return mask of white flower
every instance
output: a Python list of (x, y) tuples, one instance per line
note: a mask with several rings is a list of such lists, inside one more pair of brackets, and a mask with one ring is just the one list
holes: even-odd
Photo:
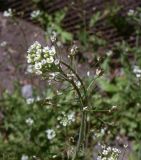
[(48, 53), (49, 51), (49, 55), (51, 55), (51, 56), (56, 54), (56, 51), (54, 46), (53, 46), (49, 49)]
[(48, 56), (50, 55), (46, 52), (47, 53), (44, 53), (43, 57), (46, 58), (50, 57)]
[(27, 118), (25, 122), (30, 126), (33, 126), (31, 125), (35, 122), (34, 121), (32, 118), (28, 118), (28, 120)]
[(48, 59), (47, 57), (47, 63), (53, 63), (54, 62), (54, 58), (53, 57), (49, 57)]
[(7, 44), (7, 42), (5, 41), (1, 42), (0, 45), (1, 47), (5, 47)]
[(41, 44), (37, 41), (36, 41), (28, 48), (27, 53), (29, 53), (32, 54), (30, 53), (37, 51), (35, 52), (40, 53), (42, 51), (41, 48)]
[(28, 160), (30, 158), (26, 155), (22, 155), (21, 160)]
[(107, 150), (109, 153), (111, 151), (111, 147), (108, 147)]
[(30, 59), (29, 57), (27, 60), (27, 63), (31, 63), (32, 61), (31, 57)]
[(27, 99), (26, 100), (27, 105), (28, 104), (32, 104), (34, 102), (34, 98), (29, 98)]
[(139, 78), (141, 77), (141, 74), (136, 74), (136, 77)]
[(74, 44), (71, 49), (70, 52), (71, 52), (70, 55), (75, 55), (78, 49), (78, 47)]
[(43, 52), (46, 53), (48, 53), (49, 49), (49, 47), (47, 46), (43, 48)]
[(57, 43), (56, 43), (58, 47), (61, 47), (62, 45), (61, 41), (57, 41)]
[(34, 72), (38, 75), (41, 75), (42, 73), (42, 71), (38, 70)]
[(88, 109), (88, 106), (84, 107), (83, 108), (84, 111)]
[(101, 73), (102, 72), (101, 69), (96, 69), (96, 74), (98, 77)]
[(40, 16), (41, 15), (41, 11), (40, 10), (36, 10), (32, 12), (30, 16), (31, 16), (32, 19), (34, 19)]
[(53, 64), (54, 60), (56, 65), (57, 63), (58, 65), (59, 61), (55, 61), (55, 57), (56, 51), (54, 46), (50, 47), (49, 46), (43, 47), (42, 47), (40, 43), (36, 41), (35, 43), (30, 46), (27, 52), (28, 52), (27, 58), (27, 62), (30, 64), (32, 64), (34, 73), (38, 74), (36, 75), (41, 75), (41, 74), (45, 75), (43, 73), (44, 69), (43, 71), (44, 68), (48, 68), (48, 69), (54, 66), (54, 62)]
[(87, 74), (88, 78), (90, 75), (90, 71), (88, 71)]
[(100, 131), (101, 134), (104, 135), (106, 130), (106, 128), (102, 128)]
[(38, 46), (35, 48), (37, 49), (36, 54), (37, 55), (39, 56), (42, 52), (42, 49), (38, 48), (40, 47)]
[(107, 56), (110, 56), (114, 53), (112, 52), (114, 51), (110, 50), (107, 52), (106, 53)]
[(33, 67), (35, 66), (31, 65), (28, 65), (27, 70), (28, 73), (33, 73), (34, 72)]
[(55, 65), (58, 65), (60, 62), (59, 58), (58, 60), (57, 58), (54, 62)]
[(60, 128), (60, 125), (57, 125), (56, 128)]
[(130, 9), (127, 14), (129, 16), (133, 16), (135, 11), (132, 9)]
[(38, 95), (36, 98), (36, 101), (40, 101), (41, 99), (40, 95), (39, 97)]
[(117, 153), (121, 153), (121, 151), (119, 149), (115, 148), (111, 149), (113, 150), (113, 152)]
[(58, 155), (53, 155), (52, 158), (56, 158), (57, 156)]
[(68, 121), (65, 117), (60, 123), (65, 127), (68, 125)]
[(112, 108), (113, 110), (117, 108), (117, 106), (112, 106)]
[(97, 160), (118, 160), (118, 159), (120, 155), (119, 154), (121, 153), (119, 149), (115, 148), (108, 147), (106, 148), (105, 144), (103, 147), (101, 144), (102, 149), (102, 153), (98, 153), (100, 154), (97, 158)]
[(41, 61), (42, 65), (46, 64), (48, 62), (44, 59)]
[(107, 150), (103, 150), (102, 154), (105, 155), (109, 154), (108, 153), (108, 151)]
[(49, 47), (47, 46), (43, 48), (43, 52), (46, 53), (47, 53), (48, 57), (50, 54), (51, 56), (56, 54), (56, 51), (54, 46)]
[(79, 89), (81, 85), (81, 82), (80, 81), (76, 81), (76, 85)]
[(128, 146), (128, 144), (124, 144), (124, 148), (127, 148)]
[(34, 61), (37, 61), (41, 59), (41, 55), (40, 54), (36, 54), (35, 59), (34, 57)]
[(40, 70), (42, 67), (42, 63), (38, 62), (39, 63), (35, 63), (35, 68), (36, 70)]
[(37, 160), (38, 159), (36, 155), (31, 156), (33, 157), (33, 159)]
[(133, 73), (135, 73), (136, 77), (139, 78), (141, 77), (141, 71), (140, 67), (135, 65), (134, 67), (133, 65)]
[(53, 31), (50, 38), (52, 42), (56, 41), (57, 33), (54, 31)]
[(49, 79), (52, 80), (55, 78), (56, 74), (54, 73), (49, 73)]
[(99, 156), (98, 155), (97, 160), (102, 160), (102, 158), (103, 157)]
[(57, 116), (57, 120), (61, 120), (61, 119), (60, 115), (58, 118)]
[(97, 61), (100, 61), (100, 56), (98, 56), (97, 59)]
[(107, 147), (105, 145), (101, 145), (101, 148), (104, 149)]
[(69, 114), (68, 115), (67, 117), (69, 122), (74, 122), (75, 120), (75, 113), (73, 112)]
[(68, 125), (69, 125), (73, 122), (75, 121), (75, 112), (72, 112), (67, 115), (66, 116), (65, 112), (62, 112), (62, 115), (63, 117), (60, 116), (56, 119), (59, 120), (61, 125), (65, 127)]
[(141, 71), (140, 67), (135, 65), (134, 67), (133, 65), (133, 72), (136, 73), (141, 73)]
[(33, 51), (34, 50), (42, 49), (41, 48), (41, 44), (37, 41), (35, 41), (29, 48), (27, 52), (29, 53)]
[(3, 16), (6, 17), (12, 17), (13, 15), (12, 9), (10, 8), (6, 11), (4, 11)]
[(37, 41), (35, 41), (33, 45), (33, 47), (37, 47), (35, 48), (40, 49), (41, 48), (41, 44)]
[(52, 129), (48, 129), (45, 131), (47, 135), (47, 137), (49, 140), (53, 139), (56, 135), (55, 131)]

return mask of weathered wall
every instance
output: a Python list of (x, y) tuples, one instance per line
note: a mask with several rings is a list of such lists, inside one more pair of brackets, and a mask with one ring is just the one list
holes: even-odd
[[(1, 13), (0, 16), (0, 93), (5, 89), (13, 90), (13, 86), (12, 83), (16, 80), (22, 84), (25, 83), (29, 83), (26, 81), (30, 81), (31, 74), (29, 77), (26, 73), (26, 66), (27, 68), (26, 62), (27, 47), (30, 45), (36, 40), (42, 43), (43, 44), (45, 44), (44, 36), (44, 32), (39, 28), (31, 24), (21, 20), (17, 20), (16, 24), (13, 20), (9, 19), (11, 18), (5, 18)], [(5, 40), (6, 44), (7, 42), (6, 46), (1, 46)], [(34, 83), (38, 83), (38, 79), (34, 79)]]

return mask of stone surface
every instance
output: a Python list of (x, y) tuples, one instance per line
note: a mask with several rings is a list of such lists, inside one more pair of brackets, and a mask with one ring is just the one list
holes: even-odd
[[(26, 59), (27, 49), (33, 42), (37, 40), (38, 41), (42, 44), (45, 45), (44, 33), (40, 28), (33, 25), (22, 20), (16, 19), (16, 21), (13, 20), (9, 18), (3, 17), (2, 12), (0, 15), (0, 94), (6, 89), (10, 91), (14, 90), (13, 89), (13, 83), (14, 81), (18, 81), (21, 85), (24, 85), (26, 80), (26, 83), (33, 83), (33, 79), (26, 72), (27, 65), (26, 64)], [(34, 83), (38, 85), (39, 82), (37, 78), (34, 78)]]

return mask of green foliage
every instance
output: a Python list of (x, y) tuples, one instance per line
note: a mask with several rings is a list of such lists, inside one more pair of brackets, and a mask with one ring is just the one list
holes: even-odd
[(47, 33), (47, 40), (51, 35), (54, 30), (57, 34), (58, 36), (58, 38), (61, 42), (66, 43), (67, 41), (71, 41), (73, 37), (72, 38), (72, 34), (66, 31), (65, 30), (62, 26), (62, 23), (66, 14), (67, 9), (66, 8), (64, 9), (60, 10), (62, 11), (57, 11), (52, 14), (48, 14), (46, 11), (42, 10), (40, 16), (39, 16), (36, 18), (35, 19), (40, 22), (44, 29)]
[[(1, 111), (4, 115), (3, 122), (1, 126), (0, 147), (0, 153), (15, 154), (15, 159), (19, 159), (24, 154), (31, 156), (35, 155), (38, 157), (45, 159), (52, 159), (52, 156), (57, 154), (57, 159), (61, 158), (61, 157), (65, 156), (65, 152), (69, 151), (69, 150), (75, 141), (75, 139), (73, 143), (70, 140), (71, 136), (75, 135), (75, 133), (77, 137), (76, 129), (79, 122), (78, 118), (77, 123), (71, 122), (73, 123), (64, 127), (60, 122), (65, 114), (66, 116), (72, 112), (77, 113), (78, 107), (76, 101), (71, 101), (73, 97), (74, 92), (66, 92), (66, 94), (58, 97), (56, 91), (48, 89), (44, 97), (48, 97), (44, 100), (36, 101), (31, 104), (27, 104), (25, 99), (21, 95), (19, 91), (17, 90), (11, 95), (6, 92), (1, 100)], [(54, 129), (56, 133), (56, 137), (51, 141), (47, 138), (45, 131), (48, 129)], [(31, 117), (34, 122), (33, 125), (26, 124), (26, 120)]]
[[(100, 12), (96, 12), (96, 13), (92, 15), (87, 25), (86, 22), (86, 17), (82, 16), (81, 17), (83, 18), (81, 18), (84, 23), (83, 26), (84, 24), (83, 28), (81, 25), (79, 26), (80, 30), (77, 32), (77, 36), (80, 43), (80, 47), (82, 52), (85, 52), (89, 50), (89, 51), (91, 50), (96, 51), (101, 47), (106, 45), (106, 41), (104, 39), (100, 34), (99, 32), (95, 33), (94, 34), (93, 31), (94, 29), (97, 24), (97, 22), (101, 20), (103, 18), (103, 14)], [(91, 35), (87, 30), (92, 31)]]
[[(140, 66), (141, 59), (139, 58), (138, 57), (137, 61), (129, 58), (130, 54), (134, 53), (133, 57), (137, 57), (138, 53), (139, 47), (131, 47), (125, 42), (124, 42), (117, 44), (116, 47), (113, 47), (113, 55), (107, 57), (103, 63), (102, 65), (103, 69), (106, 69), (104, 73), (106, 74), (97, 81), (97, 82), (100, 89), (100, 93), (97, 93), (99, 98), (94, 99), (99, 102), (98, 106), (107, 105), (117, 105), (117, 110), (113, 114), (114, 119), (112, 120), (116, 125), (115, 131), (114, 132), (122, 137), (128, 137), (128, 141), (133, 141), (134, 143), (133, 147), (136, 151), (140, 149), (140, 144), (138, 143), (141, 139), (140, 133), (141, 131), (141, 117), (140, 119), (141, 111), (141, 83), (140, 78), (137, 74), (135, 68), (137, 67), (134, 65)], [(118, 54), (118, 59), (116, 59), (116, 60), (120, 67), (118, 68), (114, 68), (114, 63), (112, 66), (110, 63), (116, 54)], [(115, 69), (119, 75), (117, 75), (117, 74), (110, 79), (111, 74)], [(104, 97), (102, 96), (103, 94), (104, 92)], [(139, 156), (138, 159), (140, 159)]]
[[(1, 121), (0, 128), (0, 153), (4, 153), (6, 155), (13, 154), (16, 160), (20, 159), (24, 155), (28, 155), (31, 160), (34, 154), (40, 159), (49, 160), (54, 159), (58, 160), (62, 159), (72, 159), (72, 155), (75, 153), (74, 148), (78, 148), (76, 155), (77, 159), (92, 159), (93, 155), (93, 147), (98, 143), (114, 143), (115, 137), (127, 137), (128, 141), (132, 142), (132, 147), (134, 151), (131, 155), (129, 159), (133, 160), (136, 159), (140, 160), (141, 156), (140, 154), (141, 148), (139, 141), (141, 141), (141, 90), (141, 59), (140, 55), (141, 49), (139, 45), (140, 35), (140, 7), (136, 11), (132, 12), (126, 17), (118, 17), (119, 8), (116, 10), (112, 10), (109, 20), (123, 36), (127, 28), (129, 29), (131, 25), (135, 31), (136, 46), (132, 47), (127, 42), (123, 41), (115, 44), (112, 48), (112, 54), (107, 54), (104, 60), (100, 66), (104, 73), (82, 79), (82, 83), (79, 85), (81, 81), (73, 69), (74, 68), (59, 60), (59, 67), (57, 66), (54, 70), (50, 70), (50, 63), (48, 69), (50, 72), (56, 70), (61, 73), (59, 78), (53, 80), (66, 80), (65, 84), (62, 83), (62, 85), (59, 91), (53, 86), (42, 93), (40, 101), (37, 97), (38, 93), (35, 93), (34, 100), (32, 103), (28, 104), (28, 100), (22, 97), (18, 86), (12, 94), (5, 92), (0, 102)], [(55, 30), (62, 42), (64, 42), (72, 40), (72, 35), (61, 28), (61, 24), (65, 16), (64, 11), (60, 11), (50, 15), (43, 11), (38, 18), (45, 30), (50, 34)], [(77, 34), (82, 47), (82, 51), (93, 48), (94, 52), (99, 46), (103, 47), (106, 43), (96, 35), (89, 35), (85, 27)], [(97, 21), (101, 18), (101, 14), (97, 12), (90, 21), (88, 28), (95, 26)], [(73, 64), (73, 55), (70, 54), (70, 63)], [(47, 135), (52, 129), (56, 134)], [(30, 51), (35, 54), (35, 59), (37, 50)], [(84, 117), (83, 120), (81, 116), (81, 112)], [(85, 83), (85, 87), (82, 86), (83, 82)], [(80, 126), (80, 133), (78, 130)], [(50, 50), (49, 46), (47, 50)], [(71, 116), (71, 119), (67, 118)]]
[(98, 22), (97, 21), (101, 19), (101, 15), (100, 12), (98, 12), (94, 14), (91, 18), (89, 25), (91, 27), (96, 26), (94, 25)]

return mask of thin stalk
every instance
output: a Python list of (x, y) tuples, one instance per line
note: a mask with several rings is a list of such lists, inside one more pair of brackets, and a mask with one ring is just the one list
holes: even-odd
[[(85, 107), (86, 101), (88, 99), (83, 100), (83, 97), (82, 97), (80, 92), (78, 88), (73, 80), (74, 79), (70, 80), (68, 79), (67, 76), (61, 68), (60, 67), (60, 71), (63, 75), (65, 80), (72, 84), (72, 85), (76, 91), (80, 100), (81, 104), (81, 111), (82, 115), (80, 128), (79, 132), (79, 136), (77, 144), (74, 155), (73, 156), (72, 160), (75, 160), (77, 158), (79, 149), (80, 149), (81, 144), (84, 137), (84, 133), (86, 128), (85, 120), (86, 116), (85, 118), (85, 112), (83, 110), (84, 105)], [(75, 72), (71, 67), (67, 67), (69, 68), (74, 72)], [(65, 64), (64, 62), (63, 64)]]
[(75, 151), (74, 155), (73, 156), (72, 160), (75, 160), (77, 158), (79, 149), (83, 138), (84, 124), (85, 118), (85, 114), (84, 113), (86, 112), (82, 112), (82, 117), (80, 129), (79, 133), (79, 137)]
[(126, 152), (124, 148), (123, 157), (122, 155), (122, 160), (124, 160), (125, 154)]
[(69, 80), (67, 77), (67, 76), (62, 69), (60, 69), (61, 73), (65, 76), (63, 78), (67, 81), (72, 84), (72, 85), (76, 91), (81, 101), (82, 106), (81, 109), (83, 109), (83, 102), (84, 104), (83, 99), (80, 92), (78, 88), (74, 82), (73, 80)]
[(87, 112), (91, 112), (89, 111), (96, 112), (110, 112), (110, 110), (84, 110)]
[(72, 71), (72, 73), (76, 75), (77, 78), (80, 82), (83, 88), (84, 93), (85, 97), (86, 98), (87, 98), (87, 94), (85, 93), (87, 93), (84, 85), (83, 82), (79, 76), (69, 65), (64, 62), (61, 61), (62, 64)]

